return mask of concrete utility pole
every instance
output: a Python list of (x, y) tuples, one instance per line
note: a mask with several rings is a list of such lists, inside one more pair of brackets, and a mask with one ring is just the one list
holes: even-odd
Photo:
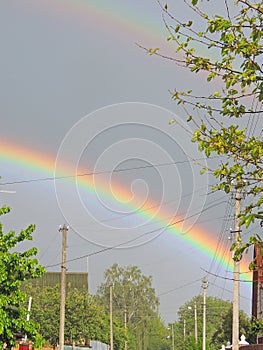
[(197, 324), (197, 304), (195, 300), (194, 302), (194, 316), (195, 330), (194, 328), (195, 332), (194, 331), (195, 335), (195, 342), (197, 345), (198, 341), (198, 337)]
[[(127, 309), (125, 305), (124, 317), (124, 321), (125, 333), (125, 337), (127, 337)], [(127, 339), (125, 339), (125, 345), (124, 349), (127, 350)]]
[(206, 297), (207, 281), (205, 277), (203, 279), (203, 335), (202, 350), (206, 350)]
[[(198, 339), (197, 324), (197, 304), (195, 300), (194, 303), (194, 329), (195, 341), (196, 345), (198, 343)], [(187, 309), (192, 310), (192, 307), (190, 306), (187, 307), (189, 308)]]
[(113, 350), (113, 286), (111, 283), (110, 288), (110, 350)]
[[(232, 350), (238, 350), (239, 338), (239, 319), (240, 297), (240, 261), (234, 261), (234, 280), (233, 303), (233, 307), (232, 330)], [(238, 247), (240, 239), (240, 221), (239, 217), (241, 208), (241, 192), (240, 188), (236, 188), (235, 209), (235, 226), (234, 235), (234, 242)]]
[(171, 326), (172, 336), (172, 350), (175, 350), (175, 346), (174, 331), (174, 324), (173, 322)]
[(60, 304), (60, 319), (59, 338), (59, 348), (60, 350), (64, 350), (64, 334), (65, 314), (65, 306), (66, 286), (66, 240), (67, 232), (69, 228), (68, 226), (64, 225), (64, 226), (59, 228), (59, 231), (62, 232), (62, 255), (61, 276), (61, 294), (60, 299), (61, 297)]
[[(29, 321), (30, 317), (30, 314), (32, 302), (32, 296), (29, 297), (28, 307), (27, 311), (28, 311), (26, 319), (26, 321)], [(25, 340), (26, 343), (27, 341), (27, 333), (24, 338)]]

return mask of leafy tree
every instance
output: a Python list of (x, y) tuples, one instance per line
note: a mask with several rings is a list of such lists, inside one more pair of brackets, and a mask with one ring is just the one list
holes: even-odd
[[(110, 290), (109, 286), (113, 284), (113, 302), (114, 314), (123, 324), (126, 316), (128, 348), (138, 350), (143, 349), (147, 349), (148, 342), (154, 342), (153, 338), (157, 339), (156, 328), (152, 325), (160, 323), (158, 312), (159, 301), (155, 294), (155, 290), (152, 286), (152, 277), (147, 277), (142, 274), (139, 268), (135, 266), (121, 267), (115, 264), (105, 272), (104, 276), (105, 280), (100, 286), (97, 293), (97, 298), (107, 311), (109, 308), (109, 296)], [(161, 338), (162, 338), (163, 328), (159, 329)]]
[(149, 331), (149, 335), (147, 347), (147, 350), (155, 349), (158, 350), (170, 350), (171, 348), (171, 339), (169, 335), (168, 331), (163, 322), (158, 317), (154, 317), (150, 319)]
[[(27, 295), (21, 291), (21, 282), (30, 279), (39, 277), (43, 274), (44, 270), (38, 263), (34, 257), (37, 253), (37, 248), (32, 248), (21, 252), (17, 251), (17, 245), (21, 242), (33, 239), (32, 234), (35, 229), (35, 225), (31, 225), (26, 229), (17, 234), (13, 231), (6, 233), (3, 232), (3, 226), (0, 222), (0, 347), (3, 347), (5, 343), (8, 349), (15, 344), (15, 334), (25, 334), (33, 340), (37, 333), (37, 327), (31, 320), (27, 321), (27, 308), (23, 306)], [(0, 210), (0, 216), (10, 212), (10, 208), (3, 206)]]
[[(174, 323), (175, 339), (176, 344), (181, 348), (197, 350), (202, 348), (203, 311), (203, 298), (201, 295), (195, 297), (190, 301), (181, 306), (178, 312), (178, 322)], [(214, 297), (207, 297), (206, 302), (206, 331), (207, 349), (216, 350), (221, 348), (222, 344), (226, 345), (226, 343), (232, 339), (232, 305), (230, 302)], [(250, 340), (250, 322), (248, 316), (242, 311), (240, 311), (240, 334), (245, 334), (249, 342)], [(198, 343), (195, 342), (194, 329), (195, 325), (194, 314), (194, 306), (195, 302), (197, 306), (197, 319)]]
[[(169, 5), (161, 6), (168, 35), (167, 39), (175, 48), (175, 54), (167, 56), (158, 49), (148, 49), (149, 53), (171, 60), (181, 68), (185, 68), (198, 77), (204, 84), (200, 94), (200, 83), (195, 90), (191, 80), (191, 88), (181, 92), (177, 86), (171, 96), (182, 109), (188, 121), (193, 123), (195, 129), (192, 140), (198, 143), (200, 151), (204, 152), (207, 158), (212, 160), (201, 170), (210, 172), (217, 180), (216, 190), (222, 190), (228, 193), (232, 190), (239, 189), (246, 191), (247, 200), (241, 214), (241, 225), (245, 224), (247, 227), (256, 220), (263, 220), (262, 199), (263, 185), (263, 145), (261, 129), (257, 127), (259, 116), (262, 112), (263, 90), (263, 71), (262, 66), (263, 38), (263, 9), (261, 0), (227, 0), (220, 2), (220, 6), (215, 6), (214, 2), (193, 0), (184, 0), (176, 9), (176, 14), (169, 10)], [(250, 237), (249, 241), (238, 247), (236, 258), (250, 245), (257, 241), (263, 246), (261, 236), (256, 234)], [(188, 10), (191, 13), (186, 21), (180, 20)]]
[(27, 295), (32, 297), (31, 318), (33, 320), (39, 325), (39, 330), (46, 342), (53, 344), (57, 343), (59, 336), (59, 326), (60, 304), (60, 291), (59, 286), (53, 287), (33, 287), (30, 283), (23, 286), (26, 291)]
[(251, 327), (251, 332), (252, 336), (262, 335), (263, 333), (263, 319), (259, 319), (259, 320), (255, 318), (252, 318)]
[[(74, 343), (79, 344), (87, 339), (97, 340), (109, 344), (110, 340), (109, 315), (105, 312), (104, 308), (98, 305), (93, 297), (89, 295), (87, 291), (79, 290), (75, 288), (68, 288), (66, 295), (65, 314), (65, 343)], [(39, 324), (41, 334), (48, 344), (54, 344), (58, 342), (59, 336), (60, 298), (60, 289), (58, 285), (53, 287), (45, 286), (33, 286), (29, 284), (26, 286), (27, 294), (32, 296), (33, 300), (32, 307), (32, 319)], [(114, 325), (118, 332), (116, 332), (116, 349), (124, 349), (125, 334), (124, 325), (114, 319)]]
[[(213, 344), (214, 344), (219, 348), (223, 345), (221, 344), (226, 344), (226, 341), (230, 341), (232, 338), (232, 310), (230, 307), (228, 311), (224, 316), (223, 314), (221, 327), (213, 334), (212, 340)], [(253, 344), (255, 343), (255, 337), (251, 332), (251, 322), (247, 315), (241, 310), (240, 309), (239, 316), (239, 333), (241, 336), (243, 333), (246, 337), (246, 341)]]

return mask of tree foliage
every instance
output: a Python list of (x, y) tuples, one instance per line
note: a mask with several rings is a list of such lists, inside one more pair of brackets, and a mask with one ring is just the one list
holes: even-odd
[[(195, 297), (191, 300), (180, 307), (178, 313), (178, 321), (174, 324), (175, 336), (175, 342), (180, 347), (195, 350), (202, 349), (203, 312), (203, 298), (201, 295)], [(216, 350), (221, 348), (223, 344), (227, 345), (227, 341), (231, 341), (232, 337), (232, 303), (215, 297), (206, 297), (206, 332), (207, 348), (211, 350)], [(247, 315), (241, 310), (240, 313), (240, 334), (244, 334), (249, 342), (252, 339), (250, 321)], [(196, 303), (197, 319), (198, 341), (196, 345), (194, 330), (195, 326), (194, 311), (194, 306)]]
[[(167, 38), (168, 42), (175, 47), (175, 54), (167, 56), (157, 49), (150, 49), (148, 52), (171, 60), (179, 66), (188, 70), (200, 79), (205, 87), (200, 94), (200, 88), (194, 89), (191, 81), (191, 88), (185, 91), (180, 91), (177, 86), (172, 93), (172, 97), (182, 109), (188, 121), (193, 123), (195, 130), (192, 138), (193, 142), (198, 143), (200, 151), (204, 152), (208, 159), (213, 159), (202, 171), (208, 171), (218, 180), (214, 189), (222, 190), (227, 193), (238, 188), (246, 193), (246, 205), (241, 212), (241, 224), (248, 226), (256, 220), (263, 221), (263, 212), (262, 208), (263, 198), (263, 150), (262, 131), (257, 127), (259, 115), (263, 110), (262, 106), (263, 96), (263, 68), (262, 63), (263, 41), (263, 8), (262, 1), (254, 0), (226, 0), (216, 7), (214, 2), (193, 0), (183, 0), (174, 13), (169, 8), (169, 4), (161, 5), (164, 21), (169, 34)], [(251, 237), (249, 242), (243, 244), (239, 249), (239, 254), (256, 241), (263, 242), (259, 234)], [(191, 12), (190, 17), (185, 21), (180, 20), (186, 10)]]
[[(97, 340), (101, 342), (109, 344), (110, 338), (109, 314), (105, 313), (104, 308), (98, 305), (95, 301), (93, 297), (89, 295), (87, 291), (69, 287), (67, 290), (65, 308), (65, 343), (69, 343), (82, 344), (86, 339)], [(47, 343), (52, 344), (58, 343), (59, 337), (60, 298), (60, 289), (58, 285), (53, 287), (47, 286), (34, 286), (27, 284), (26, 286), (27, 294), (33, 297), (32, 310), (32, 318), (39, 326), (40, 332)], [(118, 320), (114, 320), (114, 324), (118, 331), (115, 338), (117, 344), (116, 349), (123, 349), (125, 336), (124, 325), (119, 323)]]
[[(65, 343), (71, 343), (80, 344), (85, 339), (97, 340), (109, 344), (110, 338), (109, 284), (114, 283), (113, 327), (114, 343), (114, 349), (119, 350), (124, 350), (126, 341), (129, 349), (146, 350), (153, 348), (157, 350), (166, 350), (170, 349), (169, 344), (166, 338), (167, 334), (167, 330), (157, 313), (158, 300), (151, 285), (152, 281), (151, 277), (143, 276), (137, 267), (120, 268), (116, 263), (113, 267), (105, 272), (106, 282), (101, 284), (97, 295), (93, 296), (89, 295), (87, 291), (78, 289), (68, 286), (66, 295), (65, 316)], [(26, 291), (28, 296), (32, 296), (33, 301), (32, 306), (31, 317), (39, 326), (40, 332), (47, 343), (53, 344), (58, 342), (59, 334), (59, 307), (60, 293), (59, 286), (52, 287), (40, 285), (34, 286), (29, 280), (23, 287)], [(123, 305), (125, 305), (127, 310), (127, 327), (125, 327)]]
[[(40, 277), (45, 270), (38, 264), (38, 260), (33, 257), (37, 254), (37, 249), (33, 248), (20, 252), (17, 249), (17, 245), (22, 242), (33, 239), (32, 234), (35, 229), (35, 225), (29, 225), (25, 230), (21, 230), (18, 235), (13, 231), (4, 233), (2, 224), (0, 222), (0, 309), (0, 348), (5, 344), (9, 349), (15, 342), (15, 334), (25, 334), (33, 340), (37, 333), (37, 327), (31, 320), (27, 322), (27, 309), (24, 305), (27, 296), (21, 290), (21, 282), (30, 279)], [(6, 207), (0, 208), (0, 215), (6, 214), (10, 212), (10, 208)]]
[[(226, 338), (229, 342), (232, 338), (232, 308), (229, 308), (227, 312), (222, 315), (222, 321), (220, 326), (217, 330), (213, 335), (212, 340), (213, 344), (217, 345), (218, 349), (219, 348), (223, 345), (221, 344), (226, 344)], [(245, 313), (241, 310), (240, 309), (239, 316), (239, 334), (241, 335), (245, 335), (247, 341), (251, 344), (255, 344), (256, 342), (256, 338), (255, 334), (252, 330), (251, 325), (251, 321)]]
[[(113, 284), (113, 305), (114, 315), (124, 323), (125, 316), (127, 323), (127, 334), (128, 348), (137, 350), (146, 349), (150, 343), (154, 342), (157, 344), (157, 338), (164, 339), (166, 330), (158, 315), (158, 309), (159, 301), (155, 294), (155, 290), (152, 286), (152, 277), (148, 277), (143, 275), (138, 267), (134, 266), (122, 267), (115, 263), (112, 267), (105, 271), (104, 277), (105, 281), (100, 286), (97, 293), (97, 297), (106, 310), (109, 310), (109, 296), (110, 290), (109, 286)], [(160, 343), (159, 346), (163, 346), (163, 342)], [(155, 344), (156, 348), (162, 349)]]

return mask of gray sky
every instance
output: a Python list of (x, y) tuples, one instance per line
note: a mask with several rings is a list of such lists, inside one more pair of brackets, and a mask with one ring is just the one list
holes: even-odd
[[(136, 265), (147, 275), (152, 275), (156, 292), (160, 297), (162, 318), (168, 322), (174, 320), (179, 306), (201, 292), (201, 280), (208, 270), (208, 294), (232, 301), (232, 283), (223, 277), (231, 277), (226, 267), (214, 263), (215, 244), (211, 244), (211, 236), (226, 245), (226, 253), (231, 261), (227, 240), (228, 230), (233, 221), (223, 221), (224, 216), (234, 213), (227, 206), (228, 199), (222, 194), (209, 195), (213, 179), (199, 176), (199, 169), (190, 158), (202, 158), (190, 140), (190, 135), (179, 124), (169, 125), (169, 120), (175, 116), (184, 125), (183, 117), (167, 91), (174, 88), (200, 87), (202, 79), (192, 75), (170, 63), (147, 55), (135, 43), (148, 47), (166, 46), (161, 13), (155, 1), (138, 0), (54, 1), (31, 1), (9, 0), (0, 4), (1, 66), (1, 137), (8, 146), (14, 145), (15, 150), (1, 159), (2, 183), (49, 177), (79, 173), (97, 172), (92, 187), (85, 178), (77, 184), (72, 180), (40, 181), (3, 186), (8, 190), (15, 190), (15, 194), (1, 193), (2, 203), (10, 205), (14, 211), (3, 220), (7, 229), (21, 229), (31, 222), (37, 225), (34, 243), (39, 249), (39, 261), (51, 271), (59, 271), (61, 255), (61, 238), (57, 228), (64, 223), (69, 225), (67, 254), (69, 271), (89, 271), (90, 290), (93, 294), (103, 279), (103, 272), (115, 262), (123, 266)], [(185, 234), (170, 232), (163, 227), (183, 217), (188, 218), (184, 225)], [(241, 285), (241, 307), (250, 312), (250, 289), (246, 283)], [(200, 234), (200, 246), (187, 238), (189, 227)], [(115, 249), (85, 257), (104, 248), (120, 245)], [(141, 207), (151, 209), (140, 214), (136, 214)], [(49, 159), (46, 167), (44, 155)], [(57, 157), (57, 167), (55, 172), (54, 165)], [(38, 155), (34, 160), (32, 154)]]

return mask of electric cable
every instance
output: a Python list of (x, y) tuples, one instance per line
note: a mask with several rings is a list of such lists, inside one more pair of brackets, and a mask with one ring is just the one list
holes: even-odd
[[(104, 252), (112, 250), (120, 247), (121, 246), (128, 244), (137, 240), (145, 236), (159, 231), (162, 230), (156, 238), (163, 234), (166, 230), (181, 222), (185, 221), (185, 218), (178, 220), (177, 221), (165, 226), (148, 231), (143, 233), (136, 237), (131, 239), (114, 245), (109, 247), (106, 247), (100, 250), (75, 258), (67, 260), (66, 263), (75, 261), (92, 256), (100, 254)], [(214, 204), (202, 210), (202, 212), (205, 211), (209, 210), (214, 207), (218, 206), (218, 204)], [(47, 268), (61, 265), (61, 262), (56, 264), (45, 266)], [(197, 213), (190, 215), (187, 217), (189, 218), (193, 217), (197, 215)]]

